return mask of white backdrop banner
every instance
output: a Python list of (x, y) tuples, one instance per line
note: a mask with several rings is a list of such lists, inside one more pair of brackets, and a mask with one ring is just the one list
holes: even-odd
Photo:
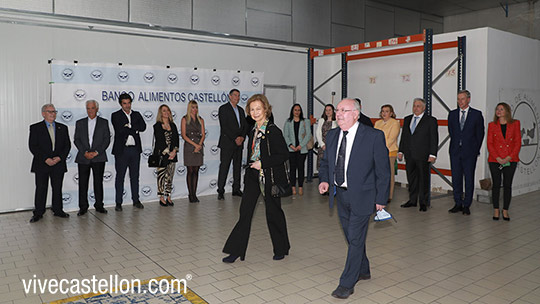
[(517, 167), (513, 182), (513, 195), (517, 195), (534, 191), (540, 189), (540, 148), (539, 144), (540, 120), (540, 90), (501, 89), (499, 92), (499, 101), (508, 103), (511, 107), (514, 118), (520, 120), (522, 141), (519, 155), (520, 161)]
[[(217, 108), (228, 101), (228, 92), (234, 87), (241, 92), (240, 106), (244, 107), (249, 97), (263, 91), (264, 72), (238, 71), (186, 68), (170, 68), (151, 66), (130, 66), (104, 63), (76, 64), (69, 62), (54, 61), (51, 65), (52, 100), (58, 111), (57, 121), (68, 125), (70, 137), (73, 142), (76, 120), (86, 117), (85, 102), (90, 99), (98, 100), (99, 104), (99, 111), (98, 115), (109, 120), (111, 135), (111, 144), (107, 152), (109, 160), (106, 165), (104, 177), (104, 205), (113, 205), (115, 194), (114, 183), (115, 177), (114, 158), (111, 154), (114, 131), (110, 122), (111, 114), (119, 109), (118, 96), (125, 92), (131, 95), (133, 99), (132, 109), (141, 113), (146, 121), (147, 129), (141, 135), (143, 150), (141, 158), (140, 181), (140, 198), (143, 202), (157, 199), (157, 187), (155, 170), (147, 166), (147, 159), (152, 150), (153, 125), (156, 121), (157, 108), (162, 104), (167, 104), (171, 109), (176, 124), (180, 132), (181, 118), (186, 114), (188, 101), (193, 100), (198, 102), (200, 115), (205, 120), (206, 134), (204, 153), (204, 162), (199, 173), (198, 195), (217, 194), (217, 178), (219, 166), (219, 149), (217, 145), (220, 132)], [(68, 169), (64, 179), (63, 192), (64, 209), (69, 210), (78, 209), (78, 174), (77, 165), (74, 161), (77, 151), (73, 143), (72, 148), (67, 161)], [(180, 136), (179, 162), (176, 167), (172, 194), (173, 198), (187, 197), (187, 190), (185, 176), (187, 170), (183, 165), (183, 141)], [(124, 203), (131, 203), (128, 172), (125, 180)], [(231, 191), (233, 173), (229, 172), (226, 191)], [(94, 201), (94, 195), (92, 191), (92, 181), (90, 181), (89, 200), (91, 206)]]

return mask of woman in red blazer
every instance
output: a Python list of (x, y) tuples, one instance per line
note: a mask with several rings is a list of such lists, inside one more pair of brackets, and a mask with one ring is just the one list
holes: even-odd
[(499, 196), (501, 184), (501, 177), (502, 175), (504, 193), (503, 198), (504, 202), (502, 214), (504, 220), (509, 221), (508, 211), (512, 195), (512, 182), (519, 158), (519, 154), (521, 146), (521, 134), (520, 121), (512, 118), (510, 106), (503, 102), (498, 104), (496, 108), (493, 122), (489, 123), (487, 137), (487, 143), (489, 154), (488, 162), (493, 182), (492, 199), (494, 210), (493, 220), (499, 220)]

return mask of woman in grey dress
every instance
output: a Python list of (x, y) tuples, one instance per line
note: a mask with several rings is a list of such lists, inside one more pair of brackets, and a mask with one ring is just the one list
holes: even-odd
[(186, 179), (190, 203), (200, 202), (196, 195), (199, 168), (203, 163), (203, 147), (205, 136), (205, 131), (204, 120), (199, 115), (197, 101), (191, 100), (188, 104), (186, 115), (182, 118), (181, 125), (181, 135), (185, 142), (183, 151), (184, 159), (184, 164), (187, 169)]

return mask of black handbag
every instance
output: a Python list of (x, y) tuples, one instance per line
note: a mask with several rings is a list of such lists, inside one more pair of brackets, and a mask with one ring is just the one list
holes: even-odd
[[(292, 195), (292, 187), (289, 178), (287, 166), (287, 162), (284, 162), (285, 170), (285, 174), (287, 181), (286, 183), (280, 184), (276, 184), (274, 180), (273, 173), (273, 168), (270, 168), (270, 176), (272, 185), (271, 189), (271, 193), (272, 197), (279, 198), (287, 197)], [(271, 156), (269, 142), (268, 136), (266, 141), (268, 149), (268, 155)]]
[[(161, 168), (165, 167), (169, 164), (170, 160), (168, 159), (169, 155), (158, 154), (154, 154), (154, 152), (152, 152), (152, 153), (148, 158), (148, 167), (153, 168)], [(154, 136), (153, 138), (152, 151), (154, 151)]]

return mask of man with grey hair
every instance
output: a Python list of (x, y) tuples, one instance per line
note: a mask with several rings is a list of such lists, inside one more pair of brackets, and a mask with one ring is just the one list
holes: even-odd
[(92, 169), (93, 177), (94, 193), (95, 201), (94, 206), (97, 212), (102, 213), (108, 213), (104, 206), (103, 176), (107, 157), (106, 150), (110, 143), (110, 132), (108, 120), (97, 116), (99, 105), (97, 101), (93, 100), (87, 100), (86, 105), (87, 117), (77, 120), (74, 138), (74, 143), (78, 150), (75, 161), (78, 165), (79, 183), (79, 209), (78, 216), (84, 215), (87, 211), (89, 207), (88, 200), (88, 188), (90, 173)]
[(388, 150), (386, 146), (384, 132), (367, 126), (358, 121), (360, 114), (360, 104), (355, 99), (344, 99), (336, 106), (336, 119), (339, 127), (328, 131), (326, 139), (326, 151), (322, 160), (319, 172), (319, 190), (321, 194), (329, 192), (329, 204), (332, 209), (335, 195), (338, 206), (338, 213), (344, 234), (348, 244), (348, 250), (346, 262), (338, 287), (331, 293), (333, 297), (345, 299), (354, 293), (354, 287), (359, 280), (367, 280), (371, 278), (369, 262), (366, 253), (366, 241), (369, 219), (375, 210), (379, 211), (383, 209), (387, 203), (389, 191), (390, 177)]
[(421, 212), (426, 212), (429, 205), (430, 181), (429, 183), (430, 171), (430, 164), (434, 163), (437, 157), (438, 143), (438, 132), (437, 119), (425, 113), (426, 103), (423, 98), (415, 98), (413, 102), (413, 114), (405, 117), (399, 146), (398, 159), (401, 162), (405, 156), (407, 178), (409, 185), (409, 201), (401, 206), (403, 208), (416, 207), (419, 200)]
[(69, 215), (63, 211), (62, 194), (62, 187), (64, 175), (67, 170), (66, 160), (71, 147), (68, 130), (67, 126), (56, 121), (57, 112), (53, 104), (44, 104), (41, 109), (41, 113), (44, 120), (30, 126), (29, 143), (29, 149), (33, 155), (33, 159), (31, 167), (31, 172), (35, 173), (35, 206), (30, 223), (34, 223), (40, 220), (45, 212), (46, 202), (49, 180), (51, 181), (52, 193), (52, 210), (55, 216), (68, 219)]

